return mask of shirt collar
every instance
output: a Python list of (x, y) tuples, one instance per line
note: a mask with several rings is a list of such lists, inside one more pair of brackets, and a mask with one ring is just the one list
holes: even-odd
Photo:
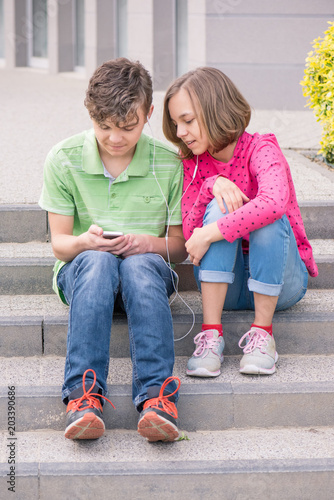
[[(124, 180), (131, 176), (140, 177), (144, 177), (148, 174), (150, 165), (150, 151), (149, 138), (144, 134), (142, 134), (136, 146), (135, 154), (126, 170), (119, 176)], [(89, 174), (100, 174), (104, 175), (104, 168), (99, 153), (96, 139), (94, 129), (88, 131), (84, 142), (82, 156), (82, 166), (84, 171)]]

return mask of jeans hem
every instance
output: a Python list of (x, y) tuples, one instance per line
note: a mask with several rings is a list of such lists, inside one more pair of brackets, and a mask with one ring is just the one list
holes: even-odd
[[(147, 393), (146, 396), (137, 396), (134, 400), (134, 405), (136, 409), (139, 413), (141, 412), (140, 408), (143, 404), (146, 401), (153, 398), (148, 397)], [(174, 403), (176, 406), (179, 398), (179, 394), (177, 393), (173, 396), (175, 398)]]
[(234, 282), (235, 275), (231, 272), (218, 271), (204, 270), (200, 270), (199, 273), (199, 281), (204, 282), (226, 283), (231, 284)]
[(248, 282), (248, 287), (249, 291), (250, 291), (264, 295), (271, 296), (279, 296), (283, 288), (283, 283), (281, 284), (269, 284), (257, 281), (249, 277)]
[[(67, 405), (68, 401), (66, 401), (69, 395), (75, 390), (83, 386), (81, 381), (79, 384), (77, 384), (70, 389), (63, 389), (62, 392), (62, 400), (65, 405)], [(95, 385), (97, 385), (102, 392), (102, 395), (105, 396), (107, 395), (107, 390), (106, 392), (96, 380)], [(94, 381), (89, 379), (86, 379), (86, 383), (88, 382), (92, 382), (92, 386)]]

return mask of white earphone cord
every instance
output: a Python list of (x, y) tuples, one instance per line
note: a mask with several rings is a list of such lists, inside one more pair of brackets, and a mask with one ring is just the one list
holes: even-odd
[[(165, 202), (167, 210), (167, 223), (165, 239), (166, 243), (167, 262), (160, 256), (166, 263), (170, 271), (172, 279), (175, 295), (170, 302), (170, 306), (178, 296), (183, 304), (188, 308), (192, 315), (192, 323), (191, 327), (186, 334), (179, 338), (173, 340), (176, 342), (182, 340), (188, 336), (191, 332), (195, 324), (195, 314), (191, 307), (189, 306), (179, 293), (178, 290), (179, 278), (176, 272), (172, 269), (171, 265), (169, 252), (168, 245), (168, 233), (172, 216), (176, 208), (183, 197), (192, 183), (196, 175), (198, 167), (198, 155), (197, 158), (196, 165), (192, 179), (185, 191), (175, 205), (171, 212), (168, 203), (158, 180), (156, 176), (155, 169), (155, 140), (150, 122), (147, 116), (147, 120), (149, 128), (150, 129), (153, 141), (153, 155), (152, 172), (158, 185), (160, 191)], [(174, 279), (174, 278), (176, 275), (176, 285)]]

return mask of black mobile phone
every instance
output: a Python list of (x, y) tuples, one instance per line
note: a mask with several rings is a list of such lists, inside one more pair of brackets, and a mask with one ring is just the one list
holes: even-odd
[(119, 231), (104, 231), (102, 235), (104, 238), (109, 239), (113, 239), (124, 235), (124, 233)]

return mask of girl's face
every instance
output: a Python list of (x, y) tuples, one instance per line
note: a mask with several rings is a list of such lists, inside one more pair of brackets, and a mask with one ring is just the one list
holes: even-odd
[(168, 106), (170, 116), (173, 123), (176, 127), (176, 135), (184, 142), (194, 155), (199, 155), (210, 149), (209, 141), (206, 134), (198, 120), (198, 116), (188, 93), (185, 89), (181, 88), (174, 96), (170, 98)]

